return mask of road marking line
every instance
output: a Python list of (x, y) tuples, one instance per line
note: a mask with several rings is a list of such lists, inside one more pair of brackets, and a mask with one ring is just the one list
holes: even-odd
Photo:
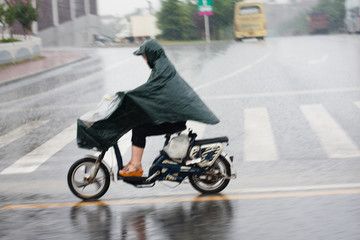
[(209, 86), (225, 80), (230, 78), (247, 70), (251, 68), (265, 60), (270, 56), (272, 52), (270, 52), (258, 59), (252, 63), (234, 72), (224, 76), (218, 79), (216, 79), (212, 81), (208, 81), (207, 83), (194, 88), (195, 91)]
[(271, 161), (278, 160), (278, 154), (276, 145), (267, 110), (266, 108), (250, 108), (244, 110), (244, 161)]
[(355, 106), (356, 104), (360, 109), (360, 102), (355, 102)]
[(2, 136), (0, 136), (0, 148), (4, 147), (5, 145), (9, 144), (14, 141), (22, 137), (28, 133), (40, 127), (48, 122), (48, 120), (44, 121), (33, 121), (25, 124), (17, 128)]
[(347, 195), (360, 194), (360, 189), (351, 189), (347, 190), (316, 191), (292, 192), (285, 193), (281, 193), (249, 194), (231, 195), (223, 196), (219, 195), (215, 196), (207, 196), (176, 198), (161, 198), (151, 199), (147, 198), (143, 199), (127, 199), (121, 200), (88, 202), (70, 203), (57, 203), (35, 204), (28, 204), (8, 205), (1, 208), (0, 209), (1, 210), (32, 209), (37, 208), (37, 209), (52, 208), (77, 207), (87, 206), (112, 205), (125, 205), (146, 204), (169, 203), (195, 202), (218, 201), (241, 200), (247, 200), (270, 199), (283, 198), (306, 197), (324, 196)]
[(307, 90), (296, 91), (280, 92), (259, 93), (245, 94), (239, 94), (233, 95), (229, 94), (225, 95), (211, 96), (207, 97), (202, 95), (202, 99), (207, 100), (224, 100), (231, 99), (229, 100), (236, 99), (252, 98), (267, 97), (275, 97), (296, 96), (309, 95), (316, 94), (337, 93), (355, 92), (359, 92), (360, 88), (339, 88), (335, 89), (329, 89)]
[(33, 107), (14, 108), (8, 109), (0, 109), (0, 113), (4, 113), (23, 112), (42, 111), (55, 110), (69, 109), (80, 108), (86, 108), (95, 106), (99, 103), (97, 102), (93, 102), (95, 103), (77, 104), (58, 105), (57, 105)]
[(317, 64), (324, 62), (328, 59), (328, 54), (325, 54), (322, 58), (318, 59), (313, 59), (309, 61), (307, 62), (312, 65)]
[(52, 156), (68, 144), (75, 139), (76, 133), (77, 123), (76, 123), (65, 129), (60, 133), (31, 152), (27, 154), (5, 169), (0, 173), (0, 175), (9, 174), (30, 173), (34, 171), (42, 164), (46, 161)]
[(226, 190), (225, 189), (224, 193), (247, 193), (268, 192), (280, 192), (299, 191), (320, 190), (331, 189), (352, 188), (360, 188), (360, 183), (352, 183), (350, 184), (339, 184), (319, 185), (299, 186), (279, 187), (258, 188), (238, 189), (230, 190), (232, 189)]
[[(360, 183), (351, 183), (347, 184), (337, 184), (317, 185), (299, 186), (277, 187), (252, 188), (232, 189), (226, 189), (221, 192), (225, 194), (247, 193), (261, 193), (282, 192), (300, 191), (321, 190), (326, 190), (333, 189), (331, 190), (337, 189), (337, 190), (341, 189), (352, 188), (360, 188)], [(184, 192), (183, 190), (182, 192), (176, 193), (164, 193), (158, 194), (155, 196), (163, 197), (191, 195), (195, 194), (194, 193), (193, 191)]]
[(322, 146), (326, 152), (329, 158), (343, 158), (356, 157), (360, 156), (360, 150), (348, 135), (341, 127), (331, 116), (327, 111), (322, 105), (301, 105), (300, 108), (311, 127), (316, 134)]
[(95, 73), (103, 72), (104, 71), (108, 71), (113, 69), (129, 61), (131, 59), (129, 58), (127, 59), (126, 59), (122, 61), (116, 63), (101, 70)]

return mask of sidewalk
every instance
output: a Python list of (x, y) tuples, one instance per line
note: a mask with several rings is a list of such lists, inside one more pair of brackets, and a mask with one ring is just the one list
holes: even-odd
[(40, 56), (45, 57), (37, 60), (31, 60), (24, 62), (16, 64), (0, 67), (0, 85), (6, 83), (41, 73), (62, 66), (79, 61), (88, 57), (89, 56), (84, 53), (68, 51), (42, 50)]

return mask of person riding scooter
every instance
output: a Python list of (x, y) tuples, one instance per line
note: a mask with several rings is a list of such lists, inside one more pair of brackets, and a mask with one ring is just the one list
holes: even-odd
[(95, 147), (99, 150), (104, 150), (114, 145), (120, 137), (130, 130), (132, 130), (132, 152), (130, 162), (118, 173), (124, 177), (140, 177), (143, 173), (141, 162), (142, 157), (146, 143), (146, 136), (159, 135), (178, 132), (186, 129), (186, 121), (191, 120), (209, 124), (215, 124), (220, 121), (203, 102), (191, 87), (183, 80), (167, 57), (162, 47), (155, 40), (147, 40), (134, 53), (135, 55), (142, 56), (152, 70), (150, 75), (146, 83), (130, 91), (117, 93), (118, 100), (117, 105), (113, 112), (105, 118), (90, 124), (83, 119), (79, 119), (78, 124), (78, 135), (77, 142), (79, 147), (87, 148), (91, 148)]

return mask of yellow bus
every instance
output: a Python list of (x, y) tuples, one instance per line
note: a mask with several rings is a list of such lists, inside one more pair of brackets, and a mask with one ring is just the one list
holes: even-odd
[(240, 41), (246, 38), (256, 38), (259, 40), (264, 40), (264, 38), (267, 34), (266, 25), (266, 21), (264, 9), (262, 3), (244, 2), (235, 3), (234, 14), (234, 34), (235, 40)]

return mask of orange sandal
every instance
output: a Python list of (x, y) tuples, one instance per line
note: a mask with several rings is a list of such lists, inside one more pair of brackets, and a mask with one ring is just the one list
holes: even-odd
[[(142, 166), (137, 167), (130, 163), (128, 163), (123, 169), (119, 171), (119, 175), (123, 176), (124, 177), (141, 177), (143, 173)], [(130, 171), (129, 167), (132, 166), (133, 170), (134, 169), (136, 170)]]

